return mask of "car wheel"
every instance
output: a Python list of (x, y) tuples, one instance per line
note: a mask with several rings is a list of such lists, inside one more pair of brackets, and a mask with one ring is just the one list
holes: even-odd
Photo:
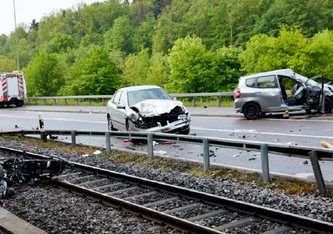
[(309, 114), (311, 113), (311, 109), (306, 109), (306, 113)]
[(327, 113), (331, 113), (333, 108), (333, 103), (331, 99), (329, 98), (325, 98), (325, 103), (324, 112)]
[(127, 118), (126, 121), (125, 126), (126, 124), (125, 128), (126, 126), (126, 131), (129, 131), (129, 122)]
[(260, 108), (258, 104), (254, 103), (249, 103), (245, 105), (243, 113), (246, 118), (249, 119), (254, 119), (258, 118), (258, 117), (260, 113)]
[(114, 128), (112, 124), (111, 118), (108, 114), (107, 118), (108, 126), (108, 130), (111, 131), (115, 131), (118, 130)]

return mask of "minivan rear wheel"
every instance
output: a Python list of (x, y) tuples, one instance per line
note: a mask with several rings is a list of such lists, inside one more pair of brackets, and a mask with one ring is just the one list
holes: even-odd
[(258, 118), (258, 117), (260, 113), (260, 108), (258, 104), (254, 103), (249, 103), (245, 105), (243, 113), (245, 117), (245, 118), (250, 119), (254, 119)]
[(326, 96), (325, 101), (324, 112), (327, 113), (331, 113), (333, 108), (333, 103), (331, 99), (327, 97)]

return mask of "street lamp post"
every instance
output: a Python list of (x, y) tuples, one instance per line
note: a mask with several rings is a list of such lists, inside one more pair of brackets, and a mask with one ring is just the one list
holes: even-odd
[(13, 0), (14, 12), (15, 29), (16, 37), (16, 46), (17, 56), (17, 60), (18, 74), (20, 71), (19, 61), (19, 57), (18, 42), (18, 35), (16, 23), (16, 15), (15, 4), (15, 0)]

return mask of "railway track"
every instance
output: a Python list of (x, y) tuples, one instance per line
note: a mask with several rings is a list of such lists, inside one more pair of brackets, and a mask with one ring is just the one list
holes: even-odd
[[(80, 195), (90, 198), (137, 215), (156, 222), (155, 230), (163, 229), (165, 225), (176, 229), (190, 233), (239, 233), (238, 228), (246, 229), (248, 233), (263, 233), (267, 234), (284, 233), (307, 233), (311, 232), (318, 233), (333, 233), (333, 224), (326, 222), (280, 211), (252, 204), (213, 195), (186, 188), (176, 186), (103, 169), (77, 163), (72, 163), (71, 167), (53, 181), (59, 187)], [(26, 153), (27, 157), (40, 158), (44, 158), (45, 156), (30, 153)], [(5, 150), (22, 155), (22, 152), (15, 150), (2, 148), (1, 150)]]

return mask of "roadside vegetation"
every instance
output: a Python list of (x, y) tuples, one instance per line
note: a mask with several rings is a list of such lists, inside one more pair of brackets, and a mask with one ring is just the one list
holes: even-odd
[[(71, 106), (106, 106), (109, 99), (105, 98), (104, 104), (102, 99), (92, 99), (91, 98), (90, 103), (88, 99), (67, 99), (66, 101), (63, 99), (56, 99), (56, 101), (48, 99), (39, 99), (35, 100), (31, 99), (29, 104), (28, 100), (27, 102), (26, 100), (25, 105), (48, 105)], [(218, 107), (218, 102), (217, 97), (208, 97), (210, 98), (204, 97), (196, 97), (195, 102), (195, 106), (198, 107)], [(233, 107), (233, 97), (221, 97), (220, 102), (220, 107)], [(182, 101), (185, 106), (187, 107), (191, 107), (193, 106), (193, 102), (192, 98), (177, 98), (177, 100)]]
[[(152, 84), (161, 86), (171, 93), (191, 93), (232, 91), (237, 84), (240, 76), (277, 69), (291, 68), (296, 72), (305, 76), (323, 75), (333, 81), (332, 59), (333, 55), (333, 26), (331, 22), (333, 13), (333, 2), (318, 0), (236, 0), (172, 0), (141, 0), (131, 1), (107, 0), (87, 5), (82, 3), (70, 9), (63, 9), (49, 13), (38, 22), (34, 20), (28, 24), (18, 25), (18, 38), (20, 61), (20, 66), (25, 74), (29, 97), (87, 95), (110, 95), (120, 87), (133, 85)], [(11, 72), (17, 70), (16, 59), (15, 31), (8, 35), (0, 34), (0, 72)]]
[[(57, 141), (52, 141), (44, 142), (39, 139), (27, 137), (13, 136), (1, 136), (4, 138), (23, 142), (27, 144), (27, 146), (49, 148), (56, 148), (62, 151), (76, 153), (80, 155), (88, 155), (92, 156), (95, 151), (99, 150), (102, 152), (96, 157), (106, 157), (119, 163), (123, 163), (134, 164), (146, 167), (156, 167), (165, 170), (171, 170), (189, 174), (200, 177), (209, 177), (218, 179), (221, 178), (233, 178), (239, 182), (248, 183), (252, 183), (258, 186), (275, 190), (279, 190), (284, 193), (289, 195), (312, 194), (316, 192), (317, 188), (315, 183), (298, 180), (276, 178), (272, 178), (272, 181), (268, 183), (264, 183), (262, 177), (259, 173), (246, 173), (225, 167), (212, 166), (211, 170), (203, 172), (203, 164), (185, 160), (166, 158), (155, 156), (154, 160), (149, 161), (148, 156), (143, 153), (131, 152), (112, 150), (111, 155), (107, 155), (105, 149), (97, 147), (81, 145), (80, 144), (76, 147), (72, 149), (71, 144)], [(333, 185), (328, 190), (327, 197), (333, 197)]]

